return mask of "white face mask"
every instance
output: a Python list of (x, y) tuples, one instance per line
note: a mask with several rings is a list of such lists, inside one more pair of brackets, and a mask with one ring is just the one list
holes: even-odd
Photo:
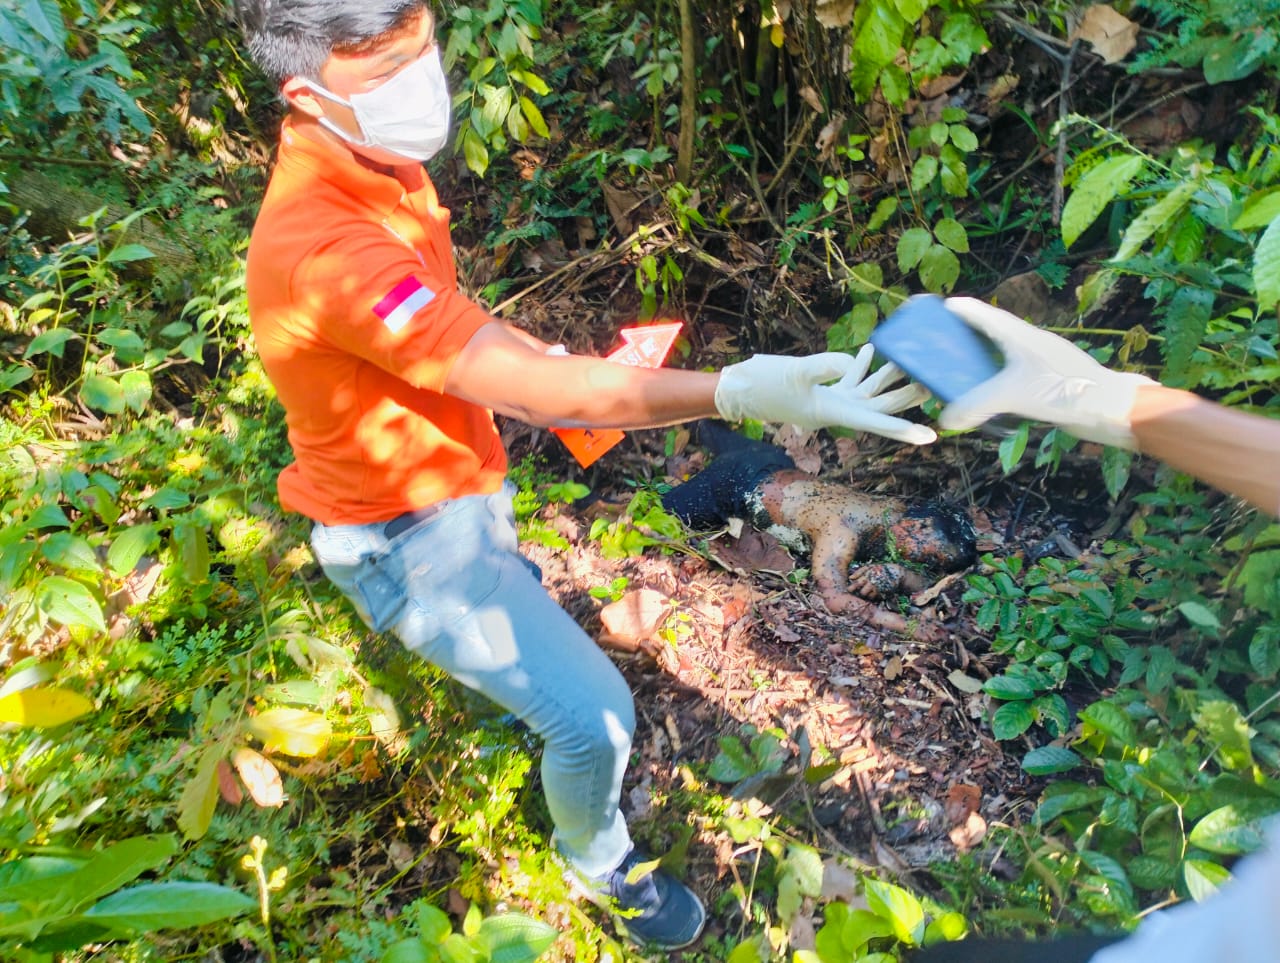
[(359, 141), (325, 117), (318, 118), (320, 123), (345, 141), (359, 147), (378, 147), (416, 161), (426, 161), (440, 151), (447, 142), (451, 109), (450, 94), (437, 49), (409, 64), (380, 86), (367, 92), (353, 94), (346, 101), (313, 81), (307, 81), (310, 87), (323, 96), (352, 110), (363, 136)]

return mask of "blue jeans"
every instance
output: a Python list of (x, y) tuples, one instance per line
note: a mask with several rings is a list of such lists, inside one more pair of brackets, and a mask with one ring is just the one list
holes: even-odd
[(583, 876), (598, 877), (617, 867), (630, 847), (630, 837), (618, 804), (635, 724), (632, 693), (616, 667), (581, 628), (544, 590), (536, 567), (518, 552), (510, 489), (493, 495), (461, 497), (441, 503), (437, 513), (388, 539), (382, 523), (313, 527), (311, 543), (326, 576), (352, 601), (363, 620), (376, 631), (394, 631), (405, 647), (517, 716), (545, 741), (541, 768), (544, 790), (555, 829), (556, 844)]

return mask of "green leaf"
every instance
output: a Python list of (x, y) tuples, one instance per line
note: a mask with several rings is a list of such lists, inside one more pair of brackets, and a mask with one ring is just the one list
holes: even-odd
[(380, 963), (437, 963), (439, 958), (437, 954), (431, 951), (418, 939), (403, 939), (391, 945), (380, 958)]
[(1245, 201), (1241, 213), (1232, 224), (1232, 229), (1239, 231), (1255, 230), (1269, 225), (1280, 216), (1280, 187), (1274, 187), (1265, 191), (1255, 192)]
[(131, 837), (115, 843), (98, 853), (93, 854), (77, 873), (75, 880), (70, 882), (76, 899), (75, 907), (78, 909), (134, 880), (143, 873), (163, 866), (179, 851), (180, 846), (176, 837), (170, 834)]
[(1250, 642), (1249, 651), (1249, 661), (1255, 672), (1264, 680), (1272, 680), (1280, 671), (1280, 640), (1273, 634), (1258, 631)]
[(187, 839), (194, 840), (202, 838), (208, 830), (219, 795), (217, 768), (219, 762), (225, 758), (225, 748), (218, 743), (205, 748), (200, 755), (195, 772), (184, 788), (178, 803), (177, 825)]
[(488, 150), (483, 140), (472, 126), (467, 126), (461, 134), (462, 147), (465, 161), (468, 168), (478, 176), (483, 177), (489, 163), (489, 157)]
[(155, 256), (152, 251), (142, 244), (131, 243), (121, 245), (113, 249), (107, 254), (106, 261), (110, 263), (123, 263), (147, 259)]
[(891, 921), (873, 912), (863, 909), (856, 909), (849, 912), (841, 924), (839, 935), (842, 949), (854, 955), (871, 940), (894, 936), (894, 927)]
[(78, 582), (62, 576), (50, 576), (41, 581), (36, 594), (38, 606), (48, 618), (69, 628), (74, 627), (88, 628), (105, 633), (106, 626), (101, 605), (90, 589)]
[(1022, 759), (1022, 769), (1032, 775), (1041, 776), (1066, 772), (1081, 765), (1083, 761), (1079, 755), (1068, 748), (1056, 746), (1042, 746), (1027, 752)]
[(1221, 632), (1221, 624), (1216, 614), (1201, 602), (1190, 600), (1177, 605), (1178, 610), (1193, 625), (1207, 634), (1217, 637)]
[(1109, 497), (1113, 500), (1117, 499), (1123, 491), (1127, 484), (1130, 476), (1132, 461), (1132, 453), (1123, 449), (1108, 446), (1103, 449), (1101, 463), (1103, 479)]
[(910, 892), (896, 885), (873, 879), (866, 879), (864, 883), (865, 895), (869, 909), (889, 921), (898, 940), (910, 946), (918, 946), (922, 944), (925, 928), (924, 912), (919, 900)]
[(86, 405), (108, 414), (118, 414), (124, 411), (126, 406), (124, 390), (117, 380), (106, 375), (94, 374), (85, 378), (80, 387), (79, 398)]
[(188, 584), (201, 584), (208, 578), (210, 562), (209, 549), (204, 528), (192, 522), (183, 521), (174, 525), (172, 533), (173, 540), (181, 566), (183, 577)]
[(41, 543), (40, 552), (50, 562), (60, 568), (70, 572), (97, 574), (101, 572), (101, 567), (94, 549), (84, 537), (68, 532), (58, 532), (49, 536)]
[(1006, 475), (1011, 474), (1017, 467), (1025, 453), (1029, 438), (1029, 423), (1024, 421), (1019, 426), (1017, 430), (1001, 438), (998, 447), (998, 453), (1001, 466)]
[(1215, 810), (1202, 818), (1190, 832), (1188, 839), (1192, 845), (1212, 853), (1224, 855), (1244, 854), (1259, 848), (1264, 840), (1260, 816), (1252, 806), (1246, 811), (1231, 803)]
[(1141, 155), (1123, 154), (1110, 157), (1093, 167), (1079, 180), (1062, 210), (1062, 229), (1064, 245), (1069, 248), (1096, 219), (1110, 202), (1129, 188), (1132, 182), (1144, 170), (1145, 162)]
[(27, 24), (39, 34), (52, 47), (61, 50), (66, 46), (67, 40), (66, 27), (60, 7), (56, 0), (27, 0), (23, 4), (22, 14)]
[(897, 242), (897, 256), (899, 267), (904, 272), (910, 271), (918, 265), (926, 252), (933, 246), (932, 234), (925, 228), (916, 227), (905, 230)]
[(1004, 700), (1024, 700), (1032, 698), (1036, 695), (1036, 690), (1026, 679), (1015, 676), (1005, 675), (1000, 675), (987, 680), (983, 685), (983, 690), (994, 698)]
[(877, 231), (882, 227), (897, 210), (899, 206), (899, 202), (896, 196), (881, 198), (866, 225), (866, 229), (869, 233)]
[(1000, 740), (1006, 740), (1015, 738), (1023, 734), (1035, 721), (1035, 715), (1028, 703), (1019, 701), (1002, 704), (992, 715), (992, 729), (994, 737)]
[(131, 572), (146, 553), (154, 548), (158, 542), (158, 535), (155, 525), (147, 523), (128, 527), (116, 535), (108, 549), (107, 560), (108, 567), (116, 574), (123, 576)]
[(965, 253), (970, 250), (967, 232), (963, 225), (954, 218), (944, 217), (935, 224), (934, 231), (937, 240), (951, 250), (957, 253)]
[(930, 922), (925, 930), (924, 945), (931, 945), (941, 942), (950, 942), (962, 939), (968, 932), (968, 924), (964, 916), (957, 912), (949, 912), (941, 915)]
[(1259, 310), (1264, 312), (1272, 310), (1280, 299), (1280, 217), (1271, 223), (1262, 236), (1255, 251), (1253, 271), (1253, 278)]
[(954, 253), (941, 245), (934, 245), (924, 254), (919, 267), (919, 274), (922, 284), (929, 292), (939, 294), (949, 293), (958, 279), (960, 271), (960, 262)]
[(120, 385), (123, 395), (124, 405), (140, 415), (146, 407), (152, 395), (153, 390), (150, 374), (143, 370), (131, 370), (123, 373), (119, 380)]
[(1079, 718), (1108, 739), (1122, 747), (1133, 747), (1137, 740), (1137, 731), (1134, 722), (1123, 709), (1110, 702), (1098, 701), (1079, 711)]
[(477, 939), (488, 951), (490, 963), (534, 963), (558, 938), (558, 931), (552, 926), (544, 922), (519, 913), (506, 913), (485, 918), (480, 925)]
[(125, 934), (144, 933), (171, 928), (188, 928), (242, 915), (257, 910), (258, 902), (246, 894), (222, 885), (206, 882), (160, 882), (140, 884), (107, 897), (83, 913), (84, 918), (109, 927), (114, 932)]
[(59, 358), (63, 357), (65, 344), (74, 338), (79, 339), (79, 335), (69, 330), (61, 328), (56, 328), (41, 333), (31, 340), (23, 355), (24, 360), (41, 354), (48, 353)]
[(1225, 867), (1209, 861), (1189, 858), (1184, 861), (1182, 867), (1184, 881), (1191, 896), (1196, 902), (1200, 902), (1217, 892), (1218, 888), (1232, 877)]
[(708, 768), (708, 776), (720, 782), (735, 783), (757, 772), (755, 761), (737, 737), (733, 736), (721, 736), (719, 740), (720, 750)]
[(1124, 233), (1120, 246), (1112, 260), (1117, 261), (1126, 260), (1136, 254), (1142, 246), (1156, 232), (1169, 226), (1181, 213), (1201, 185), (1196, 180), (1189, 180), (1181, 183), (1155, 203), (1150, 205), (1131, 221)]
[(869, 11), (854, 40), (854, 58), (877, 70), (893, 62), (902, 48), (907, 24), (898, 12), (884, 0), (872, 0)]
[[(913, 164), (911, 172), (911, 184), (913, 193), (919, 194), (925, 192), (937, 176), (940, 166), (938, 158), (931, 154), (921, 154)], [(914, 230), (926, 230), (921, 227)]]
[(531, 129), (539, 136), (545, 138), (550, 138), (550, 130), (541, 112), (534, 102), (528, 96), (520, 96), (519, 101), (519, 106)]
[(429, 945), (435, 945), (441, 943), (452, 931), (452, 924), (448, 915), (444, 911), (422, 900), (417, 907), (416, 920), (421, 939)]
[(1253, 766), (1249, 726), (1234, 703), (1224, 700), (1215, 700), (1201, 704), (1196, 710), (1194, 716), (1196, 725), (1206, 741), (1215, 747), (1215, 753), (1222, 765), (1228, 769), (1238, 771), (1247, 770)]

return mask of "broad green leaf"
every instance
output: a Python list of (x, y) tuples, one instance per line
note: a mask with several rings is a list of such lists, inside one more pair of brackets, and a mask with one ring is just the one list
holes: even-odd
[(55, 687), (34, 687), (12, 692), (0, 698), (0, 722), (40, 728), (53, 727), (66, 723), (92, 712), (95, 708), (94, 703), (83, 695), (71, 690)]
[(1133, 181), (1144, 170), (1145, 160), (1139, 155), (1123, 154), (1110, 157), (1093, 167), (1079, 180), (1063, 208), (1062, 215), (1062, 230), (1064, 245), (1069, 248), (1094, 221), (1110, 202), (1127, 190)]
[(1259, 631), (1250, 642), (1249, 651), (1250, 664), (1254, 670), (1262, 679), (1271, 680), (1280, 672), (1280, 641), (1274, 635)]
[(1216, 293), (1210, 289), (1185, 283), (1174, 292), (1160, 325), (1165, 339), (1161, 347), (1165, 360), (1164, 380), (1174, 385), (1184, 384), (1194, 353), (1200, 348), (1213, 315)]
[(922, 284), (929, 292), (940, 294), (949, 293), (958, 279), (960, 271), (960, 262), (954, 253), (941, 245), (934, 245), (925, 254), (919, 266), (919, 274)]
[(177, 825), (187, 839), (194, 840), (202, 838), (208, 830), (219, 795), (217, 768), (225, 753), (224, 747), (218, 743), (207, 747), (202, 751), (194, 773), (184, 788), (178, 803)]
[(910, 24), (917, 24), (931, 4), (931, 0), (893, 0), (894, 6), (901, 16)]
[(49, 576), (42, 580), (36, 592), (37, 604), (47, 617), (64, 626), (89, 628), (101, 632), (107, 631), (101, 605), (90, 589), (78, 582), (62, 576)]
[(963, 225), (954, 218), (943, 217), (934, 226), (934, 233), (938, 241), (951, 250), (957, 253), (965, 253), (970, 250), (967, 232)]
[(431, 950), (418, 939), (405, 939), (392, 944), (383, 954), (380, 958), (380, 963), (436, 963), (439, 959), (438, 954)]
[(505, 913), (485, 918), (480, 924), (477, 939), (488, 950), (490, 963), (533, 963), (554, 943), (559, 934), (556, 928), (540, 920), (518, 913)]
[(150, 400), (153, 390), (150, 374), (144, 370), (131, 370), (122, 374), (119, 381), (123, 394), (125, 406), (139, 414), (143, 412)]
[(1026, 680), (1017, 676), (1001, 675), (987, 680), (983, 685), (983, 690), (994, 698), (1004, 700), (1022, 700), (1029, 699), (1035, 696), (1037, 690)]
[(468, 126), (461, 134), (463, 152), (467, 167), (478, 176), (483, 177), (489, 163), (489, 157), (488, 150), (483, 140), (473, 127)]
[(1156, 233), (1174, 222), (1200, 187), (1198, 181), (1191, 180), (1182, 182), (1158, 201), (1144, 209), (1126, 228), (1119, 248), (1112, 259), (1116, 261), (1126, 260), (1138, 252), (1142, 245)]
[(436, 907), (424, 901), (419, 903), (416, 916), (420, 938), (428, 944), (433, 945), (440, 943), (452, 932), (452, 924), (448, 915)]
[(905, 272), (914, 269), (933, 244), (932, 236), (927, 229), (916, 227), (904, 231), (897, 242), (897, 258), (900, 269)]
[(1193, 625), (1206, 633), (1216, 637), (1221, 631), (1221, 624), (1216, 614), (1204, 604), (1193, 600), (1189, 600), (1178, 605), (1178, 611)]
[(849, 911), (840, 924), (839, 937), (843, 949), (851, 954), (855, 954), (871, 940), (889, 937), (894, 935), (893, 923), (887, 918), (865, 909), (854, 909)]
[(1018, 701), (1001, 704), (992, 715), (992, 732), (996, 739), (1003, 740), (1013, 739), (1023, 734), (1035, 721), (1035, 715), (1029, 703)]
[[(932, 154), (921, 154), (913, 163), (911, 173), (911, 183), (913, 192), (918, 194), (925, 191), (937, 176), (940, 167), (938, 158)], [(927, 232), (923, 227), (914, 229)], [(901, 244), (898, 248), (901, 252)]]
[(114, 348), (118, 356), (126, 363), (133, 363), (141, 359), (145, 353), (146, 345), (140, 336), (132, 330), (121, 328), (106, 328), (95, 334), (95, 340)]
[(1227, 855), (1248, 853), (1260, 847), (1264, 840), (1261, 824), (1261, 817), (1255, 812), (1247, 812), (1230, 803), (1211, 812), (1200, 820), (1192, 830), (1188, 838), (1192, 845), (1212, 853)]
[(10, 390), (34, 377), (35, 371), (29, 366), (18, 364), (13, 364), (0, 372), (0, 393)]
[(141, 884), (108, 896), (82, 914), (86, 919), (110, 927), (112, 931), (124, 934), (145, 933), (171, 928), (190, 928), (252, 912), (258, 908), (257, 900), (232, 888), (209, 882), (158, 882)]
[(885, 0), (872, 0), (869, 11), (854, 40), (854, 58), (877, 70), (893, 62), (902, 47), (907, 24), (898, 12)]
[(101, 567), (94, 549), (84, 537), (68, 532), (56, 532), (44, 540), (40, 546), (40, 552), (49, 562), (66, 571), (96, 574), (101, 572)]
[(78, 909), (134, 880), (143, 873), (161, 866), (168, 862), (181, 849), (177, 838), (170, 834), (131, 837), (112, 844), (102, 851), (93, 854), (77, 873), (72, 885)]
[(1007, 475), (1012, 473), (1018, 466), (1025, 452), (1029, 438), (1029, 423), (1024, 421), (1019, 426), (1017, 430), (1001, 438), (998, 447), (998, 455), (1003, 472)]
[(951, 124), (948, 129), (951, 142), (960, 150), (964, 152), (972, 152), (977, 150), (979, 146), (978, 138), (968, 127), (961, 124)]
[(246, 725), (248, 732), (261, 741), (267, 751), (279, 751), (292, 756), (305, 757), (316, 756), (327, 747), (332, 737), (332, 728), (327, 718), (320, 714), (300, 709), (285, 707), (268, 709), (249, 719)]
[(1265, 312), (1272, 310), (1280, 299), (1280, 218), (1276, 218), (1268, 227), (1259, 242), (1254, 254), (1253, 278), (1259, 310)]
[(1106, 736), (1108, 740), (1122, 747), (1130, 747), (1135, 745), (1137, 738), (1137, 731), (1134, 722), (1123, 709), (1110, 702), (1098, 701), (1079, 711), (1079, 718), (1098, 732)]
[(74, 332), (63, 328), (56, 328), (41, 333), (31, 340), (23, 355), (24, 360), (42, 354), (47, 353), (59, 358), (63, 357), (66, 343), (72, 339), (81, 337)]
[(539, 136), (545, 138), (550, 138), (550, 130), (541, 112), (535, 103), (528, 96), (520, 96), (519, 101), (519, 106), (530, 128)]
[(1184, 881), (1191, 896), (1196, 902), (1200, 902), (1214, 894), (1222, 884), (1231, 878), (1231, 874), (1225, 867), (1207, 860), (1193, 859), (1185, 859), (1182, 868)]
[(1123, 449), (1108, 446), (1103, 449), (1101, 460), (1101, 465), (1104, 484), (1109, 497), (1113, 500), (1118, 498), (1128, 483), (1130, 475), (1132, 462), (1132, 453)]
[(1243, 231), (1254, 230), (1270, 225), (1280, 214), (1280, 186), (1252, 194), (1246, 201), (1239, 216), (1231, 225), (1234, 230)]
[(881, 90), (887, 103), (901, 110), (911, 95), (911, 86), (910, 79), (906, 72), (896, 64), (891, 63), (883, 67), (880, 74), (880, 82)]
[(124, 391), (118, 380), (106, 375), (94, 374), (85, 378), (80, 387), (79, 398), (86, 405), (108, 414), (119, 414), (125, 410), (126, 404)]
[(199, 584), (205, 582), (209, 576), (210, 558), (205, 529), (191, 521), (183, 521), (174, 525), (172, 535), (184, 579), (189, 584)]
[(968, 924), (964, 916), (957, 912), (948, 912), (932, 920), (925, 929), (924, 945), (930, 945), (941, 942), (950, 942), (962, 939), (968, 932)]
[(152, 251), (142, 244), (131, 243), (121, 245), (111, 250), (107, 255), (106, 260), (110, 263), (123, 263), (147, 259), (155, 256)]
[(107, 553), (107, 565), (115, 574), (123, 576), (131, 572), (146, 553), (154, 548), (158, 542), (158, 535), (155, 524), (148, 523), (131, 526), (118, 533), (112, 541)]
[(913, 894), (899, 886), (878, 880), (866, 879), (864, 885), (866, 898), (869, 909), (889, 921), (898, 940), (910, 946), (918, 946), (922, 943), (925, 929), (924, 912), (919, 901)]
[(1082, 759), (1078, 754), (1068, 748), (1049, 745), (1031, 750), (1024, 755), (1022, 762), (1023, 770), (1034, 776), (1051, 775), (1068, 771), (1082, 764)]
[(1224, 700), (1214, 700), (1202, 704), (1196, 709), (1194, 717), (1196, 725), (1205, 740), (1214, 748), (1220, 762), (1227, 769), (1239, 771), (1248, 770), (1253, 764), (1249, 726), (1234, 703)]
[(28, 905), (47, 902), (57, 902), (56, 897), (73, 895), (68, 884), (87, 861), (81, 857), (57, 857), (37, 855), (13, 860), (0, 864), (0, 903), (20, 901)]

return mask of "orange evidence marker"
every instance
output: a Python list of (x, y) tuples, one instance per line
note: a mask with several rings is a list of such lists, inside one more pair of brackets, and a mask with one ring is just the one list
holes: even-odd
[[(682, 322), (676, 322), (631, 327), (619, 330), (624, 343), (607, 356), (607, 360), (622, 364), (651, 368), (661, 367), (668, 355), (682, 327)], [(625, 437), (625, 432), (615, 429), (551, 428), (583, 468), (588, 467)]]

